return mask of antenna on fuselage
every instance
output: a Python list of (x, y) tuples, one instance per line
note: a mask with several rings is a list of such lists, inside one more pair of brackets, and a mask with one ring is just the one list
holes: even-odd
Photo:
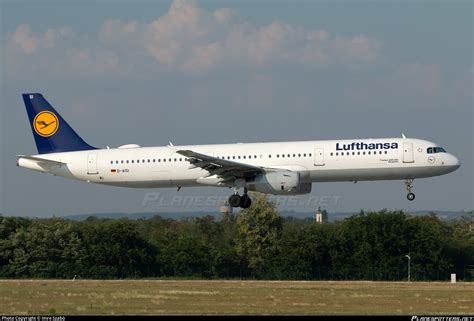
[(405, 139), (406, 139), (406, 137), (402, 132), (402, 138)]

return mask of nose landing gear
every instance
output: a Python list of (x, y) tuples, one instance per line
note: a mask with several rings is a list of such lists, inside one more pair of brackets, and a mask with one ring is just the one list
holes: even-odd
[(406, 179), (405, 182), (405, 187), (408, 193), (407, 194), (407, 198), (409, 201), (413, 201), (415, 199), (415, 195), (412, 191), (413, 185), (412, 186), (414, 179)]
[(235, 207), (247, 208), (251, 206), (251, 202), (252, 203), (250, 198), (247, 194), (248, 191), (247, 188), (244, 188), (244, 193), (241, 197), (236, 190), (234, 194), (229, 197), (228, 202), (230, 206)]

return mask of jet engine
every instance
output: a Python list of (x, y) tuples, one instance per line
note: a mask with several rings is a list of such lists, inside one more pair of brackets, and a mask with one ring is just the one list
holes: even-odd
[(311, 183), (300, 183), (300, 175), (298, 172), (288, 171), (281, 171), (275, 171), (269, 172), (256, 176), (254, 180), (247, 183), (248, 190), (269, 194), (278, 195), (293, 195), (311, 193)]

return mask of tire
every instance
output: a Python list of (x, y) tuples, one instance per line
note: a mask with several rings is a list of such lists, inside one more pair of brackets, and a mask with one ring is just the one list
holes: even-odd
[(250, 207), (252, 202), (251, 201), (250, 197), (249, 197), (246, 195), (245, 195), (240, 198), (240, 203), (239, 205), (240, 207), (246, 209), (244, 208), (248, 208)]
[(234, 194), (229, 197), (228, 202), (231, 207), (238, 207), (240, 206), (241, 198), (238, 194)]
[(407, 194), (407, 198), (409, 201), (413, 201), (415, 198), (415, 194), (413, 193), (409, 193)]

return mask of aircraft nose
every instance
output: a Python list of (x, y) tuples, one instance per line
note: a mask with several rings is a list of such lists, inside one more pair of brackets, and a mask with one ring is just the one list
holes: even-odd
[(461, 165), (459, 159), (455, 156), (451, 154), (449, 156), (448, 166), (451, 166), (453, 169), (454, 170), (458, 169)]

